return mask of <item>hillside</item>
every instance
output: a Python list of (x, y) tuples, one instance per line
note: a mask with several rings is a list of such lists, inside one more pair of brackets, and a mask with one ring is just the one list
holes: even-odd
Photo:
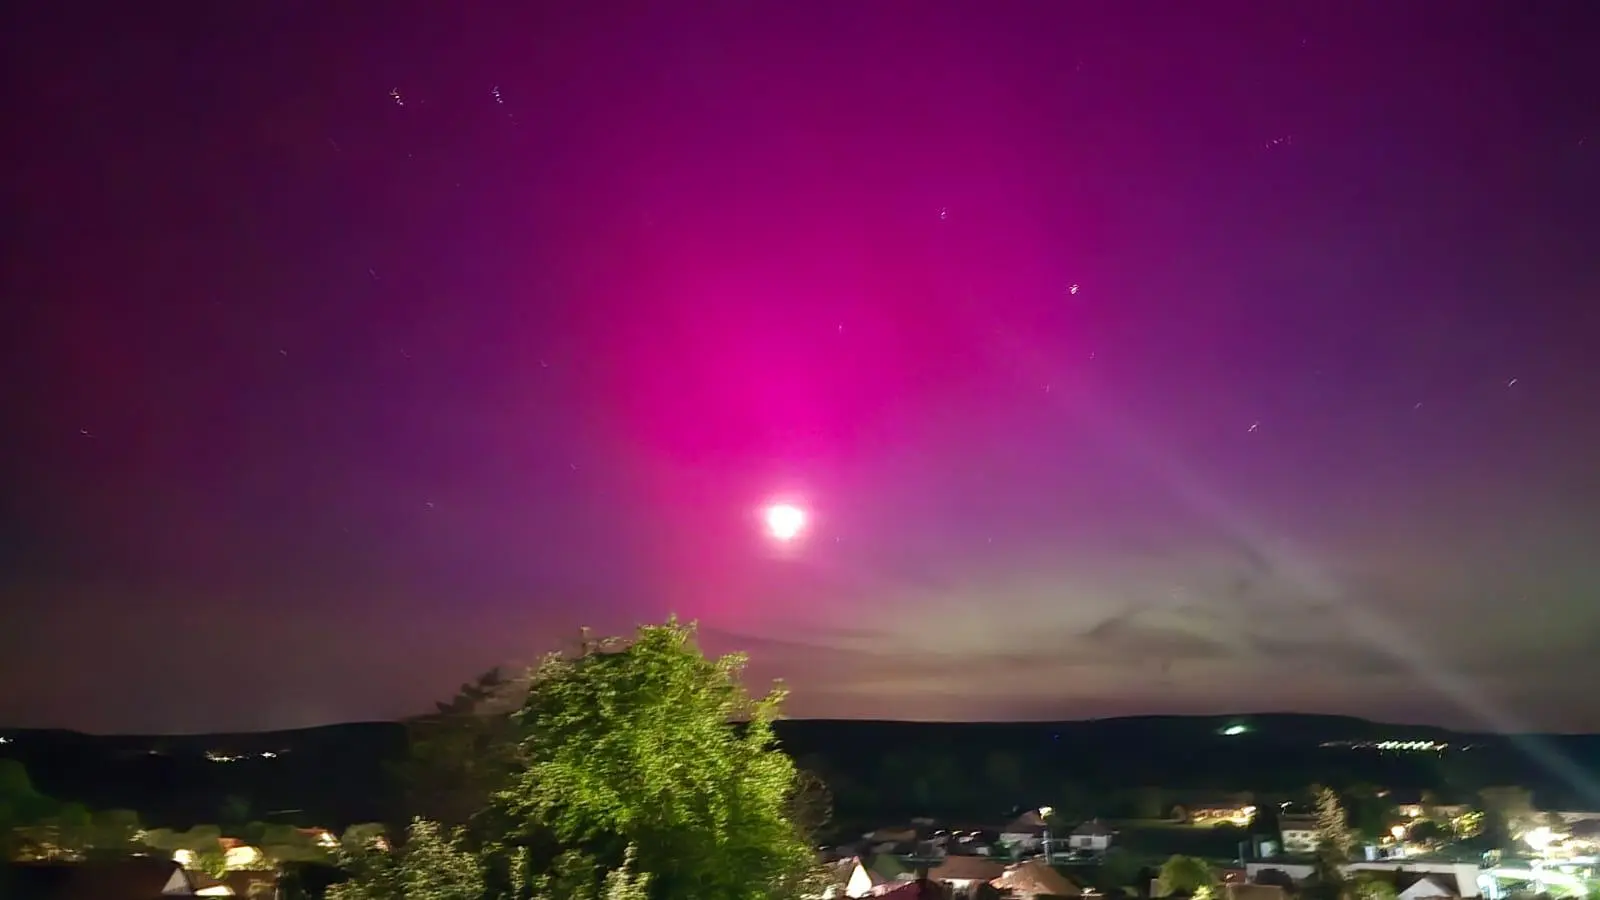
[[(1436, 728), (1384, 725), (1353, 718), (1274, 714), (1224, 717), (1142, 717), (1051, 723), (925, 723), (870, 721), (795, 720), (779, 723), (784, 748), (831, 784), (841, 816), (855, 820), (918, 814), (994, 817), (1016, 807), (1044, 803), (1110, 814), (1128, 814), (1157, 786), (1171, 795), (1228, 789), (1291, 794), (1313, 783), (1367, 783), (1465, 798), (1487, 784), (1518, 783), (1533, 787), (1548, 808), (1595, 805), (1579, 789), (1522, 750), (1531, 741), (1591, 772), (1600, 769), (1600, 740), (1593, 736), (1507, 736), (1459, 734)], [(229, 817), (338, 825), (403, 816), (388, 766), (405, 754), (406, 730), (400, 723), (354, 723), (283, 732), (171, 736), (100, 736), (58, 731), (5, 730), (0, 753), (24, 762), (40, 791), (98, 808), (135, 808), (153, 825), (227, 821)], [(1384, 743), (1415, 742), (1407, 749)]]

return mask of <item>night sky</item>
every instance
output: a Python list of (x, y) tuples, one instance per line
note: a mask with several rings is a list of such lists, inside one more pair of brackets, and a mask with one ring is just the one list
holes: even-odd
[[(3, 33), (11, 140), (5, 156), (0, 537), (0, 723), (104, 731), (244, 730), (419, 713), (476, 672), (570, 644), (583, 624), (611, 633), (676, 613), (700, 621), (709, 650), (748, 649), (755, 679), (786, 678), (793, 715), (964, 720), (1292, 710), (1485, 728), (1600, 729), (1600, 146), (1600, 8), (1591, 2), (1179, 3), (714, 2), (494, 4), (275, 2), (14, 10)], [(758, 510), (777, 499), (808, 510), (808, 529), (783, 546), (764, 535)]]

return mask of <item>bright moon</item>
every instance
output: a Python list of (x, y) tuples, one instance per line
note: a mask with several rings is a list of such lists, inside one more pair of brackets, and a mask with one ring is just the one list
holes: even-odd
[(804, 529), (806, 522), (806, 513), (798, 507), (790, 504), (776, 504), (768, 507), (765, 513), (765, 521), (769, 533), (774, 539), (785, 542), (794, 540)]

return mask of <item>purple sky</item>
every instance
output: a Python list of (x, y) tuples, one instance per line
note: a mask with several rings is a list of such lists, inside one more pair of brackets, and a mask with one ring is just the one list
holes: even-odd
[[(1598, 28), (1592, 3), (1166, 4), (824, 2), (592, 3), (466, 20), (439, 4), (225, 4), (189, 20), (35, 12), (5, 32), (19, 146), (8, 154), (0, 526), (0, 723), (103, 730), (255, 729), (408, 714), (491, 664), (531, 660), (590, 626), (612, 632), (678, 612), (701, 622), (711, 649), (749, 649), (756, 678), (787, 678), (793, 715), (949, 719), (1068, 718), (1114, 714), (1294, 710), (1500, 728), (1599, 729), (1600, 453), (1600, 61), (1582, 37)], [(780, 555), (762, 538), (755, 510), (775, 495), (802, 497), (814, 518), (805, 540)]]

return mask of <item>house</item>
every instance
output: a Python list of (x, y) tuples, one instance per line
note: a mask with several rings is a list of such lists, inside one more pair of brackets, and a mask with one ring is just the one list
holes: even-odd
[(1282, 851), (1286, 855), (1309, 854), (1315, 852), (1318, 840), (1318, 824), (1315, 816), (1287, 816), (1280, 816), (1279, 823)]
[(1408, 900), (1420, 900), (1427, 897), (1442, 898), (1477, 898), (1481, 896), (1479, 878), (1482, 873), (1479, 866), (1468, 863), (1422, 862), (1409, 861), (1397, 867), (1393, 862), (1355, 863), (1345, 867), (1346, 874), (1352, 876), (1364, 873), (1370, 875), (1385, 874), (1393, 877), (1398, 894)]
[(1070, 834), (1068, 840), (1069, 847), (1076, 851), (1104, 852), (1109, 849), (1115, 832), (1097, 819), (1092, 819), (1077, 826)]
[(1429, 874), (1418, 874), (1411, 878), (1402, 878), (1401, 882), (1409, 880), (1411, 883), (1398, 892), (1398, 900), (1458, 900), (1460, 893), (1454, 879), (1439, 875)]
[(1004, 874), (1005, 866), (1001, 863), (985, 857), (967, 856), (948, 856), (928, 872), (927, 879), (945, 885), (957, 893), (973, 890), (979, 885), (989, 883)]
[(1049, 830), (1048, 821), (1036, 810), (1029, 810), (1002, 828), (999, 835), (999, 842), (1022, 851), (1034, 851), (1042, 848), (1043, 838)]
[(905, 882), (879, 896), (895, 900), (950, 900), (951, 891), (948, 887), (926, 879), (919, 879)]
[(1082, 896), (1082, 890), (1050, 866), (1037, 858), (1008, 868), (1001, 875), (990, 882), (992, 886), (1020, 900), (1035, 900), (1039, 898), (1074, 898)]
[(226, 872), (220, 880), (204, 873), (189, 872), (196, 897), (234, 897), (255, 900), (262, 898), (274, 898), (278, 896), (277, 885), (279, 881), (275, 872), (264, 870), (237, 870)]
[(872, 882), (873, 893), (880, 895), (895, 888), (901, 884), (914, 880), (915, 876), (898, 857), (887, 854), (881, 854), (870, 859), (864, 866)]
[(919, 842), (920, 835), (917, 827), (888, 827), (876, 829), (862, 836), (870, 852), (878, 854), (911, 852)]
[[(1391, 862), (1352, 863), (1342, 867), (1347, 877), (1359, 876), (1393, 878), (1398, 893), (1412, 892), (1405, 900), (1422, 900), (1427, 897), (1441, 898), (1446, 897), (1473, 900), (1481, 896), (1478, 880), (1482, 870), (1476, 865), (1469, 863), (1430, 862), (1408, 861), (1398, 866)], [(1314, 868), (1310, 863), (1263, 863), (1251, 862), (1246, 865), (1252, 881), (1277, 880), (1286, 875), (1298, 884), (1313, 876)], [(1418, 888), (1415, 883), (1424, 878), (1432, 883)], [(1439, 894), (1440, 890), (1453, 893)], [(1268, 872), (1278, 873), (1269, 877)]]
[(1247, 878), (1251, 883), (1283, 884), (1285, 879), (1294, 884), (1299, 884), (1311, 877), (1316, 869), (1310, 862), (1246, 862)]
[(227, 869), (233, 870), (257, 868), (263, 867), (264, 855), (259, 848), (249, 845), (238, 839), (224, 837), (219, 839), (224, 851), (224, 864)]
[(842, 897), (858, 900), (872, 894), (875, 885), (871, 876), (858, 857), (850, 857), (830, 865), (830, 884), (823, 894), (824, 900), (832, 900)]
[(1409, 871), (1399, 868), (1391, 870), (1367, 870), (1362, 873), (1364, 877), (1384, 881), (1393, 886), (1399, 900), (1459, 900), (1462, 896), (1458, 875), (1450, 872), (1422, 871)]
[(1175, 820), (1195, 824), (1211, 824), (1223, 822), (1246, 825), (1253, 819), (1256, 811), (1253, 794), (1247, 792), (1191, 795), (1172, 808), (1172, 816)]
[(197, 896), (189, 874), (175, 862), (149, 857), (134, 857), (113, 862), (58, 863), (21, 863), (0, 867), (0, 895), (7, 900), (164, 900), (168, 898), (192, 898)]
[(1470, 807), (1463, 805), (1429, 805), (1418, 802), (1414, 803), (1408, 803), (1396, 804), (1396, 813), (1400, 816), (1410, 819), (1435, 818), (1440, 821), (1446, 823), (1470, 811)]

